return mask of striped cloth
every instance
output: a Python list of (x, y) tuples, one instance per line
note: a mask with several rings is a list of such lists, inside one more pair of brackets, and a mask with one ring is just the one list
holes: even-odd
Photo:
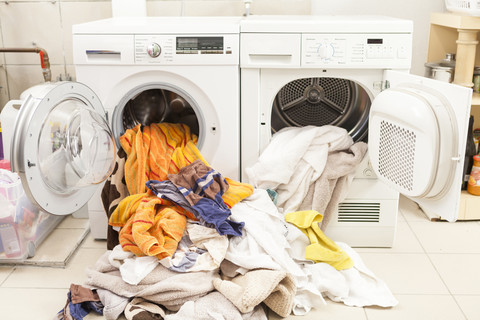
[[(124, 250), (132, 252), (138, 256), (146, 255), (155, 256), (161, 259), (172, 255), (176, 248), (186, 226), (186, 217), (196, 220), (194, 215), (168, 201), (157, 197), (147, 189), (145, 183), (149, 180), (168, 180), (168, 174), (176, 174), (182, 168), (199, 159), (207, 165), (209, 165), (196, 147), (197, 137), (191, 133), (189, 127), (183, 124), (160, 123), (144, 127), (142, 132), (140, 126), (127, 130), (120, 140), (121, 145), (127, 155), (127, 160), (125, 164), (125, 180), (130, 196), (122, 200), (110, 217), (109, 222), (111, 226), (122, 227), (119, 236), (120, 244)], [(221, 197), (229, 208), (253, 193), (253, 187), (248, 184), (242, 183), (226, 178), (230, 188)]]

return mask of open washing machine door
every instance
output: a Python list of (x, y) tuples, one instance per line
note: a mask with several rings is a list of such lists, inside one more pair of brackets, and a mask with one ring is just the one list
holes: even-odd
[(17, 172), (21, 178), (24, 190), (31, 202), (46, 212), (57, 215), (68, 215), (80, 209), (92, 196), (100, 183), (110, 175), (114, 167), (116, 154), (114, 137), (105, 119), (105, 112), (99, 99), (91, 89), (81, 83), (69, 82), (45, 83), (31, 88), (17, 115), (12, 135), (10, 159), (12, 171)]
[(385, 71), (384, 80), (390, 86), (374, 99), (370, 110), (368, 139), (370, 160), (378, 178), (407, 197), (418, 203), (423, 210), (452, 222), (457, 219), (460, 198), (467, 131), (470, 112), (472, 90), (464, 87), (395, 71)]

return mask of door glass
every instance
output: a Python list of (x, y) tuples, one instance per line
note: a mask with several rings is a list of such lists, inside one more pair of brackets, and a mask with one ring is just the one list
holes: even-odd
[(39, 168), (45, 182), (49, 187), (60, 193), (70, 193), (80, 188), (100, 183), (110, 175), (113, 169), (115, 154), (115, 146), (113, 135), (106, 122), (100, 115), (82, 101), (71, 98), (61, 102), (52, 109), (42, 127), (39, 138), (38, 149)]

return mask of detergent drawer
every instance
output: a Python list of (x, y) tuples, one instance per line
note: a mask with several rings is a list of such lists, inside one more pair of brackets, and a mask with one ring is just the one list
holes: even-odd
[(134, 35), (73, 35), (73, 57), (75, 64), (86, 64), (93, 65), (97, 64), (106, 65), (116, 65), (135, 64), (134, 46), (125, 46), (125, 43), (134, 43)]
[(240, 65), (244, 68), (246, 67), (251, 68), (260, 67), (264, 68), (273, 67), (300, 67), (301, 39), (301, 34), (241, 34), (241, 42)]

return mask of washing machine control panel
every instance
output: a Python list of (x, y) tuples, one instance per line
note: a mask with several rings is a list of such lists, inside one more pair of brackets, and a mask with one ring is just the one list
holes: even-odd
[(382, 68), (387, 67), (410, 68), (411, 62), (411, 34), (400, 34), (302, 34), (302, 51), (301, 62), (302, 66), (319, 67), (339, 67), (346, 66), (350, 67), (354, 66), (359, 67), (375, 67)]
[(238, 35), (233, 35), (228, 34), (224, 35), (135, 35), (135, 64), (190, 64), (194, 63), (223, 64), (238, 64), (239, 46), (238, 44), (239, 40)]

